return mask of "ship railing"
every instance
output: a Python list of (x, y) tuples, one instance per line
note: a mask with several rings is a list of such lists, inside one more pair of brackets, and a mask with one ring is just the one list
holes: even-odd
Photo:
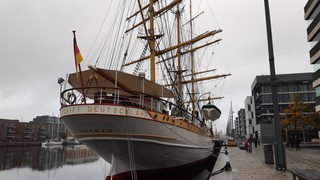
[(86, 104), (108, 104), (119, 105), (132, 106), (150, 110), (161, 112), (167, 112), (167, 106), (168, 102), (158, 97), (153, 96), (139, 92), (131, 91), (124, 91), (123, 89), (106, 87), (87, 87), (83, 88), (73, 88), (67, 89), (61, 92), (60, 97), (60, 102), (62, 107), (73, 105)]
[[(176, 116), (173, 112), (175, 108), (180, 108), (174, 104), (159, 97), (155, 97), (141, 92), (129, 91), (124, 91), (123, 89), (107, 87), (86, 87), (84, 88), (73, 88), (67, 89), (61, 92), (60, 97), (61, 108), (62, 107), (77, 105), (92, 104), (115, 105), (119, 105), (131, 107), (136, 107), (148, 110), (150, 110), (166, 114)], [(204, 128), (203, 127), (207, 125), (198, 118), (194, 116), (192, 119), (192, 114), (185, 109), (181, 108), (181, 118), (182, 118), (196, 126)]]

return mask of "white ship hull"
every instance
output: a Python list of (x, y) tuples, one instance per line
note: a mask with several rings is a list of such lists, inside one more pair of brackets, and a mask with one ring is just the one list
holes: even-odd
[[(187, 123), (181, 120), (172, 120), (164, 117), (170, 117), (163, 114), (157, 113), (158, 118), (151, 118), (152, 112), (139, 108), (116, 105), (78, 105), (74, 106), (69, 106), (61, 109), (61, 119), (76, 138), (94, 150), (112, 165), (110, 176), (117, 176), (133, 171), (140, 171), (159, 170), (167, 168), (175, 168), (194, 163), (205, 161), (213, 152), (213, 143), (210, 137), (196, 131), (195, 127), (185, 126)], [(160, 122), (163, 118), (165, 122)]]

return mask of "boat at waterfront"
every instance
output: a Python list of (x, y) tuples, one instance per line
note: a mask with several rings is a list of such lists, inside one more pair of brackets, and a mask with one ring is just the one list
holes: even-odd
[(47, 140), (44, 142), (42, 142), (42, 147), (49, 147), (47, 148), (51, 147), (53, 148), (58, 147), (62, 147), (63, 143), (64, 145), (64, 140), (59, 137), (59, 122), (56, 123), (56, 127), (57, 133), (56, 131), (56, 136), (54, 136), (54, 129), (53, 127), (55, 123), (54, 124), (54, 120), (55, 119), (51, 118), (51, 138)]
[[(220, 151), (221, 143), (214, 139), (211, 122), (217, 120), (220, 116), (220, 110), (214, 105), (206, 105), (201, 109), (201, 103), (207, 103), (220, 97), (212, 97), (204, 98), (200, 82), (226, 77), (231, 74), (213, 75), (207, 75), (214, 70), (201, 71), (195, 68), (195, 52), (221, 41), (213, 37), (222, 30), (207, 31), (196, 36), (193, 32), (192, 23), (194, 19), (190, 9), (190, 21), (185, 24), (181, 23), (181, 14), (186, 6), (185, 2), (178, 0), (168, 2), (154, 0), (143, 3), (137, 0), (135, 11), (132, 16), (128, 16), (126, 30), (120, 31), (125, 26), (119, 25), (116, 32), (120, 34), (113, 37), (122, 37), (114, 41), (105, 40), (105, 44), (113, 44), (114, 51), (110, 52), (111, 56), (108, 60), (109, 68), (100, 68), (96, 63), (82, 71), (80, 65), (82, 58), (79, 51), (74, 33), (75, 62), (77, 71), (69, 75), (67, 81), (70, 86), (61, 91), (60, 100), (61, 104), (60, 115), (61, 120), (72, 133), (74, 137), (95, 151), (111, 164), (110, 174), (105, 179), (187, 179), (187, 177), (194, 177), (204, 170), (211, 171)], [(123, 37), (128, 37), (128, 33), (134, 33), (128, 38), (139, 37), (142, 48), (139, 55), (138, 44), (129, 45), (133, 40), (122, 44)], [(143, 71), (144, 67), (141, 64), (148, 60), (150, 69)], [(182, 36), (182, 26), (187, 27), (188, 36)], [(123, 12), (133, 12), (124, 7)], [(97, 61), (102, 59), (99, 54)], [(206, 43), (199, 43), (206, 39)], [(171, 32), (172, 28), (178, 28)], [(214, 86), (211, 81), (210, 86)], [(137, 60), (133, 60), (138, 56)]]
[(63, 144), (63, 140), (59, 139), (51, 139), (49, 140), (48, 140), (42, 143), (42, 147), (51, 147), (62, 146)]

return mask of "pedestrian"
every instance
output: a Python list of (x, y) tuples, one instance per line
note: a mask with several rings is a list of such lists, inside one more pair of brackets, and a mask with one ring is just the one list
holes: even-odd
[(300, 139), (297, 137), (296, 136), (294, 142), (296, 149), (296, 150), (300, 150)]
[(251, 136), (248, 141), (248, 148), (247, 150), (250, 154), (252, 151), (252, 141)]
[(257, 144), (258, 142), (256, 141), (259, 141), (255, 138), (253, 139), (255, 146), (255, 148), (257, 148)]
[(245, 139), (244, 144), (244, 149), (248, 151), (248, 141), (249, 140)]

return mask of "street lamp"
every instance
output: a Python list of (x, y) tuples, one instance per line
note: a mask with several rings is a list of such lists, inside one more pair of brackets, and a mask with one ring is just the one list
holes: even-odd
[(62, 102), (61, 95), (62, 89), (62, 85), (65, 80), (64, 79), (60, 77), (58, 80), (58, 84), (60, 85), (60, 105)]
[(272, 99), (273, 103), (274, 119), (273, 124), (274, 122), (275, 131), (274, 136), (275, 134), (275, 149), (276, 169), (279, 170), (286, 170), (286, 162), (283, 143), (282, 140), (280, 125), (279, 107), (276, 83), (276, 78), (274, 60), (273, 48), (272, 37), (271, 25), (269, 8), (269, 4), (268, 0), (264, 0), (265, 9), (266, 25), (267, 34), (268, 46), (269, 57), (270, 73), (271, 81)]

